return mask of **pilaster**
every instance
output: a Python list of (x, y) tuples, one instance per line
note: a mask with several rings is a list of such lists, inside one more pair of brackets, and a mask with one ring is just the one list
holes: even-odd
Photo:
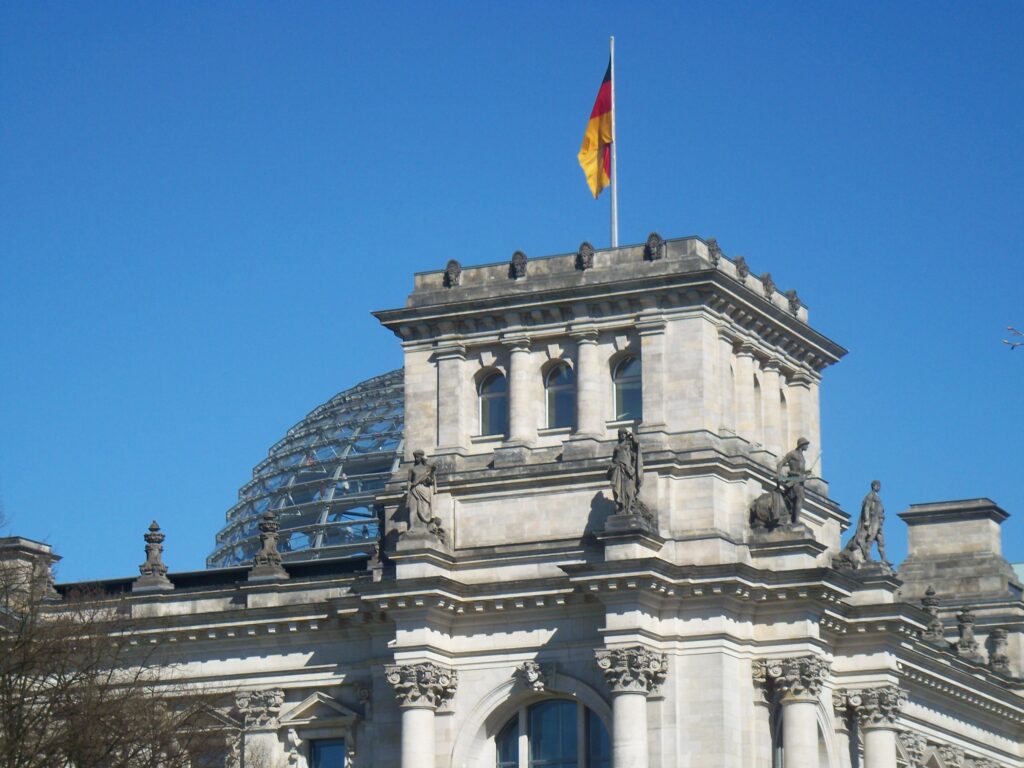
[(595, 654), (598, 665), (603, 671), (613, 697), (613, 731), (612, 735), (613, 765), (617, 768), (647, 768), (649, 762), (647, 716), (647, 697), (661, 686), (667, 673), (667, 659), (665, 655), (640, 645), (628, 647), (596, 650)]
[(514, 337), (503, 342), (509, 353), (510, 360), (509, 371), (509, 443), (531, 446), (537, 441), (537, 422), (535, 414), (535, 404), (534, 379), (539, 376), (539, 372), (533, 370), (531, 358), (531, 345), (528, 337)]
[(465, 372), (466, 351), (462, 345), (452, 345), (438, 349), (434, 356), (437, 366), (438, 383), (437, 390), (437, 444), (439, 453), (465, 451), (468, 430), (463, 417), (463, 406), (467, 392)]

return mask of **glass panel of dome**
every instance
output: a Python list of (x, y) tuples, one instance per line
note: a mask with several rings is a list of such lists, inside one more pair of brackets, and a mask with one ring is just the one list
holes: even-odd
[(310, 538), (307, 532), (303, 531), (290, 531), (281, 536), (280, 543), (280, 549), (285, 552), (305, 550), (311, 546)]
[(377, 447), (377, 451), (391, 451), (397, 449), (399, 441), (395, 438), (388, 438), (381, 441)]
[(305, 457), (303, 452), (299, 451), (288, 455), (279, 460), (278, 466), (282, 468), (293, 466), (303, 460)]
[(329, 443), (316, 448), (313, 453), (316, 460), (323, 461), (339, 456), (338, 446)]
[(270, 477), (264, 482), (265, 490), (272, 491), (288, 483), (291, 477), (291, 473), (283, 472)]
[(375, 515), (371, 509), (365, 506), (358, 506), (345, 509), (332, 509), (328, 514), (327, 519), (329, 522), (352, 521), (357, 521), (369, 519), (375, 519)]
[(325, 436), (329, 439), (343, 439), (352, 435), (354, 431), (352, 427), (348, 425), (343, 425), (334, 429), (328, 430), (325, 431)]
[(264, 512), (269, 508), (270, 502), (270, 497), (265, 496), (255, 501), (251, 506), (252, 513), (256, 514), (260, 514)]
[(352, 443), (352, 452), (363, 454), (369, 453), (374, 451), (378, 443), (375, 439), (360, 439)]

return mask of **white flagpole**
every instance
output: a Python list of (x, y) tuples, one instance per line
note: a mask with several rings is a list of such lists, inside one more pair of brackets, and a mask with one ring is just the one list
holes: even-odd
[(611, 247), (618, 248), (617, 166), (617, 160), (616, 153), (617, 149), (615, 96), (616, 92), (615, 79), (615, 47), (614, 35), (610, 39), (611, 100), (611, 123), (612, 127), (611, 164), (610, 184), (611, 188), (610, 202), (611, 206)]

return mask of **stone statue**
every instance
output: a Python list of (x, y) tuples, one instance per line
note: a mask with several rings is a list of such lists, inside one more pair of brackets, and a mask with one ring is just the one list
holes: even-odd
[(643, 460), (641, 448), (633, 435), (627, 429), (618, 429), (618, 442), (613, 452), (612, 461), (607, 474), (611, 485), (618, 514), (632, 514), (637, 512), (638, 498), (643, 476)]
[(791, 524), (796, 524), (799, 520), (799, 515), (803, 505), (805, 490), (805, 483), (808, 476), (804, 454), (809, 446), (809, 442), (806, 438), (802, 437), (798, 439), (796, 448), (787, 453), (778, 463), (776, 475), (777, 483), (789, 514)]
[(433, 500), (436, 470), (435, 466), (427, 462), (424, 451), (414, 450), (414, 462), (409, 471), (405, 501), (409, 519), (409, 531), (423, 529), (444, 541), (444, 535), (440, 518), (433, 515)]
[(848, 542), (845, 548), (836, 558), (833, 564), (837, 567), (859, 569), (866, 563), (876, 562), (871, 558), (872, 545), (877, 544), (881, 564), (885, 572), (892, 572), (892, 565), (885, 557), (883, 526), (885, 513), (883, 504), (878, 493), (881, 486), (877, 479), (871, 482), (871, 490), (863, 499), (856, 533)]

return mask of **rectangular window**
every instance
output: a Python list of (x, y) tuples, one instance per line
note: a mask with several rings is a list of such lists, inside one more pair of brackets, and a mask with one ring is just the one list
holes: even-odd
[(311, 742), (310, 754), (311, 758), (311, 768), (345, 768), (345, 741), (341, 739), (330, 739), (328, 740), (319, 740)]

